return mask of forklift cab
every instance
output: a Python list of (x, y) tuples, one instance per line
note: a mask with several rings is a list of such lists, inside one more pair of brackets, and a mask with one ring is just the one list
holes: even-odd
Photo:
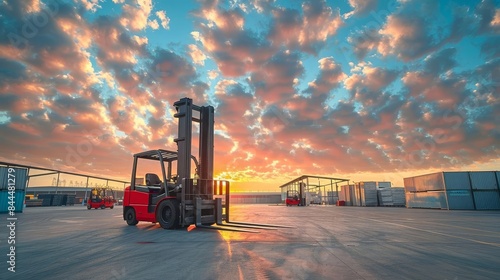
[[(172, 174), (172, 169), (178, 159), (177, 152), (160, 149), (142, 152), (134, 155), (134, 164), (132, 174), (132, 183), (129, 189), (155, 194), (160, 194), (167, 193), (167, 196), (175, 196), (175, 192), (179, 190), (182, 187), (178, 181), (177, 175)], [(197, 160), (194, 156), (190, 156), (197, 172), (199, 164)], [(144, 177), (139, 177), (142, 172), (143, 175), (145, 171)]]
[(285, 200), (286, 207), (287, 206), (297, 205), (300, 206), (300, 195), (298, 191), (294, 190), (291, 190), (287, 191), (287, 197)]

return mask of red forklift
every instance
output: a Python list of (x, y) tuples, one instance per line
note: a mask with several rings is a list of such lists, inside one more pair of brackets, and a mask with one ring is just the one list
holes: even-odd
[(108, 208), (113, 209), (116, 202), (114, 194), (114, 191), (108, 188), (93, 188), (90, 193), (88, 198), (87, 199), (87, 209), (89, 210), (93, 208), (96, 209), (101, 208), (99, 209), (104, 209)]
[(287, 191), (287, 197), (285, 200), (286, 207), (287, 206), (292, 206), (296, 205), (298, 206), (300, 205), (299, 192), (295, 190), (291, 190)]
[(285, 200), (286, 207), (287, 206), (293, 206), (295, 205), (300, 206), (304, 206), (306, 205), (305, 192), (306, 184), (302, 182), (300, 182), (298, 186), (298, 190), (296, 189), (291, 189), (287, 190), (287, 196)]
[[(228, 181), (213, 179), (214, 154), (214, 108), (210, 106), (198, 106), (193, 104), (191, 99), (184, 98), (174, 103), (177, 113), (173, 116), (178, 119), (178, 135), (174, 141), (177, 145), (177, 151), (172, 151), (160, 149), (141, 152), (134, 155), (130, 186), (125, 188), (123, 203), (123, 218), (129, 225), (133, 226), (141, 222), (159, 223), (163, 229), (174, 229), (180, 227), (193, 227), (235, 231), (256, 232), (255, 229), (275, 229), (282, 226), (236, 222), (230, 220), (229, 211), (230, 185)], [(198, 158), (192, 155), (192, 135), (199, 135), (199, 154)], [(193, 132), (193, 127), (200, 127), (198, 131)], [(193, 122), (198, 122), (199, 126), (194, 126)], [(176, 174), (172, 171), (176, 167)], [(193, 167), (194, 173), (190, 174)]]

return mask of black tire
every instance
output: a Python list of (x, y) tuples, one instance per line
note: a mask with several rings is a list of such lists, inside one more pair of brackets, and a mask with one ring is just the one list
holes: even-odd
[(101, 209), (105, 209), (106, 208), (105, 205), (101, 205), (100, 207)]
[(125, 219), (128, 225), (133, 226), (137, 225), (138, 223), (137, 219), (136, 218), (136, 214), (134, 208), (130, 208), (126, 211), (125, 215)]
[(156, 215), (156, 219), (159, 223), (162, 228), (167, 229), (173, 229), (177, 227), (179, 223), (179, 204), (176, 200), (168, 199), (161, 202), (157, 208)]
[(87, 209), (90, 210), (91, 210), (91, 206), (89, 205), (87, 205)]
[(114, 207), (114, 205), (112, 205), (111, 204), (110, 209), (113, 209)]

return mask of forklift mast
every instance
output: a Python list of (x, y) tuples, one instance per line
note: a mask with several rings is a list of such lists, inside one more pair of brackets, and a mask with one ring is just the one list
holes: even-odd
[(178, 147), (178, 161), (177, 165), (179, 182), (182, 182), (182, 180), (191, 178), (191, 163), (190, 161), (192, 153), (191, 149), (192, 145), (192, 134), (193, 122), (199, 123), (200, 130), (199, 133), (199, 169), (197, 173), (200, 179), (213, 180), (214, 150), (214, 108), (211, 106), (198, 106), (193, 104), (192, 99), (188, 98), (184, 98), (174, 103), (177, 113), (173, 116), (178, 119), (178, 138), (174, 139)]

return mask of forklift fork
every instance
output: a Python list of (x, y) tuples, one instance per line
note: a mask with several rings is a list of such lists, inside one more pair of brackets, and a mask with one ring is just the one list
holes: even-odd
[[(269, 230), (276, 230), (279, 228), (294, 228), (290, 226), (275, 225), (271, 224), (262, 224), (242, 222), (230, 221), (229, 218), (229, 198), (226, 194), (226, 202), (224, 206), (222, 203), (222, 198), (215, 198), (214, 203), (214, 208), (216, 225), (204, 225), (201, 220), (202, 218), (202, 211), (203, 207), (201, 198), (195, 198), (195, 224), (197, 228), (201, 228), (219, 230), (241, 232), (260, 233), (256, 229)], [(225, 209), (225, 213), (223, 213), (223, 209)]]
[(195, 222), (196, 228), (201, 228), (219, 230), (231, 231), (240, 232), (259, 233), (259, 231), (234, 227), (227, 226), (222, 223), (222, 215), (218, 214), (222, 214), (222, 198), (216, 198), (215, 203), (216, 221), (216, 225), (204, 225), (201, 220), (202, 216), (202, 199), (198, 197), (195, 200)]

